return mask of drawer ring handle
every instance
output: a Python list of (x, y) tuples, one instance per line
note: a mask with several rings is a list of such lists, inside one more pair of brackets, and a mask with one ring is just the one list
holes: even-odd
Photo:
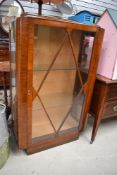
[(113, 109), (114, 113), (115, 112), (117, 111), (117, 106), (114, 106)]

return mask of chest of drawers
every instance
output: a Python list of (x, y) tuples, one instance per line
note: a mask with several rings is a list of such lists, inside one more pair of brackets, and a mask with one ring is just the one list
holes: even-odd
[[(0, 23), (0, 62), (9, 61), (9, 34), (5, 31), (1, 25)], [(10, 73), (8, 72), (5, 73), (5, 77), (4, 78), (3, 73), (4, 72), (0, 71), (0, 88), (2, 88), (4, 83), (6, 84), (5, 85), (9, 86), (10, 82)], [(5, 82), (4, 81), (5, 79)]]
[(97, 131), (97, 130), (102, 119), (109, 118), (115, 116), (117, 116), (117, 80), (111, 80), (101, 76), (97, 76), (97, 77), (94, 89), (92, 101), (90, 112), (95, 118), (94, 121), (93, 129), (92, 134), (91, 142), (93, 142), (95, 138)]

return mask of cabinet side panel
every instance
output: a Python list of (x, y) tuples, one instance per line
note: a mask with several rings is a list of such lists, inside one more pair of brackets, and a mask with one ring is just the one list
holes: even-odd
[(16, 34), (17, 37), (16, 42), (16, 81), (16, 94), (17, 112), (17, 118), (18, 136), (18, 140), (19, 148), (26, 148), (27, 144), (27, 51), (27, 46), (28, 36), (27, 38), (28, 32), (28, 23), (27, 19), (26, 19), (22, 17), (17, 21)]
[(100, 53), (102, 45), (103, 38), (104, 34), (104, 30), (101, 28), (97, 31), (94, 41), (93, 50), (92, 52), (90, 65), (89, 69), (89, 73), (87, 85), (87, 91), (86, 89), (87, 93), (86, 91), (87, 95), (87, 98), (85, 102), (85, 106), (83, 116), (81, 120), (80, 131), (84, 131), (83, 130), (85, 127), (87, 123), (88, 115), (86, 114), (88, 114), (90, 110), (91, 100), (93, 93), (94, 86), (96, 78), (96, 73), (99, 59), (100, 55)]

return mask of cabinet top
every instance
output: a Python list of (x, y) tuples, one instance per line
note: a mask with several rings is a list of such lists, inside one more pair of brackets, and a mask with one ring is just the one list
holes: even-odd
[(117, 80), (112, 80), (103, 76), (99, 75), (97, 75), (96, 78), (98, 81), (101, 81), (107, 84), (117, 84)]
[(75, 29), (84, 31), (85, 32), (89, 32), (93, 34), (94, 33), (98, 32), (100, 29), (104, 31), (104, 29), (99, 26), (95, 25), (96, 24), (92, 25), (89, 25), (81, 23), (75, 22), (76, 21), (72, 21), (65, 19), (60, 19), (55, 17), (39, 16), (24, 14), (26, 15), (23, 15), (19, 18), (22, 20), (26, 20), (30, 21), (30, 25), (32, 21), (33, 24), (48, 25), (46, 26), (59, 27), (68, 28), (70, 30), (71, 28), (71, 30)]

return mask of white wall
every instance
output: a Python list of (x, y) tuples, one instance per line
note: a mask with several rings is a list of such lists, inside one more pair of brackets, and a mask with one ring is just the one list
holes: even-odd
[[(106, 8), (109, 8), (117, 10), (117, 0), (71, 0), (71, 1), (73, 5), (75, 10), (74, 10), (73, 14), (79, 13), (78, 12), (83, 10), (87, 10), (93, 13), (100, 15), (103, 13)], [(43, 12), (42, 10), (43, 15), (45, 15), (65, 17), (67, 15), (62, 15), (58, 10), (55, 5), (51, 5), (45, 4), (43, 6)], [(32, 13), (37, 13), (37, 4), (33, 3), (32, 5), (30, 2), (26, 2), (25, 0), (20, 0), (20, 1), (24, 7), (25, 9), (25, 11)]]
[[(103, 13), (106, 8), (109, 8), (117, 10), (117, 0), (71, 0), (71, 1), (73, 5), (75, 10), (74, 10), (73, 14), (75, 14), (80, 11), (85, 10), (87, 10), (93, 13), (100, 15)], [(58, 10), (55, 5), (51, 4), (52, 5), (46, 4), (44, 4), (43, 7), (43, 12), (42, 10), (43, 15), (55, 16), (62, 17), (66, 17), (66, 15), (62, 15)], [(26, 0), (19, 0), (23, 6), (26, 12), (30, 12), (32, 14), (37, 13), (37, 7), (38, 7), (36, 3), (31, 3)], [(0, 1), (1, 3), (1, 0)]]
[[(8, 13), (9, 9), (9, 5), (14, 2), (13, 1), (13, 0), (7, 0), (6, 2), (5, 0), (0, 8), (0, 16), (3, 15), (4, 16)], [(1, 3), (2, 0), (0, 0)]]

